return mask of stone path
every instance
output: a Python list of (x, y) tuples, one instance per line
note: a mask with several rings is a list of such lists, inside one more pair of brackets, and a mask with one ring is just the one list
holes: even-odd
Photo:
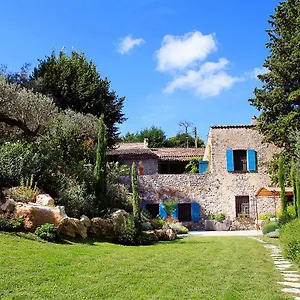
[(265, 245), (263, 246), (271, 251), (270, 255), (274, 261), (275, 268), (278, 269), (283, 277), (283, 280), (277, 283), (283, 286), (282, 291), (286, 293), (291, 293), (289, 294), (295, 295), (294, 298), (296, 300), (300, 300), (300, 276), (298, 272), (294, 270), (291, 270), (293, 266), (291, 262), (282, 256), (281, 251), (279, 247), (275, 245), (269, 244), (262, 240), (257, 237), (249, 237)]

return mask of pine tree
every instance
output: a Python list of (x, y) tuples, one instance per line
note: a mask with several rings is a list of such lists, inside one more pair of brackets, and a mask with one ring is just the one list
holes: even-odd
[(107, 165), (107, 159), (106, 155), (107, 149), (106, 130), (104, 122), (104, 116), (102, 113), (99, 119), (98, 144), (97, 145), (97, 151), (96, 164), (94, 172), (95, 186), (95, 192), (97, 200), (97, 207), (99, 210), (102, 209), (107, 208), (107, 168), (106, 163)]

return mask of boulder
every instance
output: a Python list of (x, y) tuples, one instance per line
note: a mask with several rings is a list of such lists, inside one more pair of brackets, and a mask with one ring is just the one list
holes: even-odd
[(230, 230), (231, 224), (232, 222), (229, 220), (222, 221), (212, 220), (205, 220), (205, 230), (208, 231), (226, 231)]
[(159, 241), (170, 241), (175, 240), (176, 236), (175, 232), (171, 229), (158, 229), (154, 231), (156, 236)]
[(85, 239), (87, 238), (87, 227), (85, 227), (83, 223), (78, 219), (69, 217), (64, 217), (66, 218), (62, 219), (58, 227), (58, 231), (60, 234), (65, 236), (68, 237), (75, 238), (77, 234), (78, 235)]
[(125, 210), (121, 210), (121, 209), (113, 213), (108, 217), (111, 221), (113, 225), (114, 229), (115, 235), (117, 235), (121, 232), (125, 225), (127, 221), (128, 215), (128, 214)]
[(15, 209), (16, 203), (13, 199), (9, 199), (1, 206), (1, 210), (4, 211), (9, 212), (13, 212)]
[(58, 226), (62, 220), (67, 217), (65, 210), (63, 206), (52, 207), (44, 206), (33, 203), (26, 203), (17, 202), (15, 208), (14, 215), (17, 217), (22, 217), (24, 221), (24, 228), (29, 231), (34, 231), (38, 227), (47, 223), (50, 223)]
[(88, 232), (93, 238), (101, 240), (110, 240), (114, 238), (115, 234), (114, 225), (110, 219), (103, 219), (99, 217), (96, 217), (91, 219), (91, 225), (88, 230)]
[(87, 216), (83, 215), (80, 217), (80, 222), (87, 228), (89, 228), (91, 226), (91, 222), (89, 218)]
[(54, 199), (48, 194), (40, 194), (36, 196), (36, 204), (37, 204), (45, 206), (54, 206)]

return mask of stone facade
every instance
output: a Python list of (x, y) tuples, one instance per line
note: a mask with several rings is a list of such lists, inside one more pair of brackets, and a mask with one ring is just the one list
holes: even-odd
[(137, 167), (141, 161), (144, 167), (144, 171), (143, 174), (148, 175), (157, 174), (158, 172), (158, 159), (142, 159), (140, 160), (128, 159), (122, 161), (122, 164), (127, 165), (130, 169), (134, 161)]
[[(160, 203), (167, 199), (175, 199), (180, 203), (187, 203), (198, 202), (200, 205), (200, 212), (201, 220), (206, 219), (209, 214), (218, 214), (223, 213), (233, 221), (237, 216), (237, 198), (243, 197), (249, 199), (247, 210), (250, 216), (255, 219), (260, 213), (274, 213), (275, 209), (275, 201), (277, 210), (280, 205), (279, 197), (262, 197), (256, 196), (257, 191), (264, 186), (270, 186), (270, 181), (269, 176), (266, 171), (266, 164), (276, 150), (274, 146), (268, 144), (262, 143), (262, 136), (256, 131), (252, 125), (237, 125), (233, 126), (212, 126), (209, 133), (204, 158), (209, 162), (207, 171), (203, 174), (163, 174), (143, 175), (139, 176), (140, 189), (140, 193), (145, 203)], [(256, 153), (257, 167), (255, 171), (227, 171), (227, 164), (226, 149), (246, 151), (252, 148)], [(128, 182), (129, 178), (123, 178), (123, 182)]]

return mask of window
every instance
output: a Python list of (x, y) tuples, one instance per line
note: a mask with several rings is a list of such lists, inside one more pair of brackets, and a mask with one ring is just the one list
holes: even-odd
[(257, 171), (257, 155), (255, 150), (254, 149), (244, 150), (237, 150), (227, 149), (226, 152), (226, 157), (227, 171), (231, 172), (235, 171), (240, 172), (245, 172), (249, 171), (250, 172)]
[(249, 208), (249, 196), (237, 196), (235, 197), (236, 213), (236, 217), (239, 217), (241, 215), (249, 216), (250, 211)]
[(158, 216), (159, 214), (159, 204), (146, 204), (146, 208), (150, 214), (152, 218), (154, 218)]
[(191, 203), (181, 203), (179, 204), (178, 205), (178, 218), (180, 222), (185, 221), (190, 221), (192, 220), (191, 207)]
[(237, 171), (247, 171), (247, 151), (245, 150), (235, 150), (233, 151), (234, 161), (234, 170)]

